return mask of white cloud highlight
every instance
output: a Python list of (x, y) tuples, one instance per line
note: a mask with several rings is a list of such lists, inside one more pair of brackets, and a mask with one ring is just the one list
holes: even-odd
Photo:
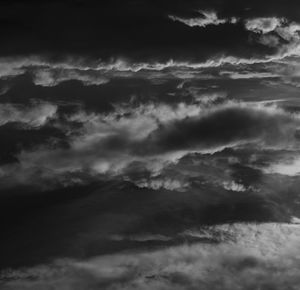
[(77, 80), (82, 82), (83, 84), (88, 86), (93, 85), (100, 85), (108, 83), (109, 79), (106, 78), (97, 72), (91, 73), (79, 70), (60, 70), (42, 69), (38, 69), (34, 74), (34, 82), (36, 85), (47, 86), (55, 86), (65, 81), (73, 80)]
[(276, 28), (280, 27), (284, 24), (285, 20), (285, 19), (273, 17), (266, 17), (264, 18), (257, 18), (246, 20), (245, 25), (246, 29), (250, 31), (252, 31), (256, 33), (266, 34), (271, 32), (275, 30)]
[(267, 173), (278, 174), (289, 176), (299, 176), (300, 174), (300, 158), (298, 158), (288, 161), (284, 161), (280, 163), (272, 164), (270, 167), (265, 169), (266, 174)]
[(227, 23), (231, 23), (234, 24), (237, 22), (237, 18), (223, 19), (218, 18), (217, 13), (214, 11), (206, 11), (200, 10), (197, 12), (201, 15), (199, 17), (191, 18), (184, 18), (176, 16), (170, 15), (169, 17), (171, 20), (181, 22), (191, 27), (205, 27), (209, 25), (219, 25)]
[(156, 179), (151, 179), (149, 180), (145, 179), (135, 182), (136, 185), (141, 188), (149, 188), (155, 190), (164, 189), (172, 191), (186, 191), (189, 185), (188, 183), (181, 180), (172, 179), (168, 178), (154, 178)]

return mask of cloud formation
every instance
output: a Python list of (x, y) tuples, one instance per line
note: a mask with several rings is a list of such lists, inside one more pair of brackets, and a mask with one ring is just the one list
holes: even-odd
[[(10, 176), (13, 171), (14, 179), (30, 182), (39, 181), (36, 171), (38, 167), (41, 180), (46, 179), (59, 181), (59, 177), (66, 174), (85, 171), (92, 175), (123, 176), (132, 171), (140, 171), (141, 167), (150, 172), (153, 177), (140, 177), (132, 181), (138, 184), (143, 184), (151, 188), (183, 189), (186, 182), (171, 181), (173, 177), (169, 177), (164, 181), (157, 181), (154, 177), (159, 175), (163, 170), (172, 164), (176, 164), (184, 156), (197, 152), (203, 154), (221, 151), (225, 148), (236, 147), (246, 144), (258, 144), (261, 148), (268, 147), (278, 150), (285, 148), (296, 148), (298, 143), (295, 134), (300, 122), (297, 114), (291, 114), (268, 103), (264, 104), (238, 103), (221, 98), (221, 103), (217, 105), (206, 100), (210, 96), (198, 97), (191, 104), (181, 103), (174, 105), (151, 103), (137, 106), (125, 105), (116, 106), (114, 112), (102, 114), (88, 113), (82, 111), (69, 115), (67, 121), (61, 126), (55, 124), (58, 128), (62, 126), (65, 132), (68, 147), (49, 148), (49, 146), (41, 146), (32, 150), (23, 150), (17, 156), (20, 164), (9, 167), (2, 168), (4, 176)], [(39, 124), (45, 122), (45, 116)], [(73, 124), (79, 124), (76, 129)], [(143, 178), (151, 178), (143, 181)], [(213, 94), (211, 98), (216, 99)]]
[(262, 18), (264, 17), (261, 18), (255, 18), (246, 20), (245, 25), (246, 29), (250, 31), (252, 31), (256, 33), (266, 34), (272, 32), (279, 27), (280, 27), (284, 24), (285, 20), (283, 18), (269, 17)]
[[(299, 277), (299, 226), (284, 224), (234, 224), (207, 228), (206, 232), (210, 235), (218, 236), (218, 243), (209, 244), (199, 243), (181, 246), (176, 246), (147, 253), (143, 252), (139, 253), (131, 252), (123, 254), (110, 255), (97, 257), (84, 261), (61, 260), (49, 265), (42, 265), (21, 270), (3, 272), (1, 276), (3, 289), (69, 289), (82, 289), (88, 287), (92, 289), (142, 289), (193, 289), (197, 288), (206, 289), (258, 289), (264, 287), (275, 289), (282, 289), (295, 288), (300, 284)], [(189, 234), (197, 235), (197, 230)]]
[(237, 18), (224, 19), (218, 18), (217, 13), (214, 11), (206, 11), (200, 10), (197, 12), (201, 15), (199, 17), (191, 18), (184, 18), (176, 16), (170, 15), (169, 16), (170, 20), (181, 22), (191, 27), (205, 27), (209, 25), (219, 25), (227, 23), (235, 23), (238, 21)]
[(55, 117), (58, 108), (56, 105), (48, 103), (39, 103), (35, 104), (31, 104), (31, 106), (21, 106), (9, 104), (0, 104), (0, 127), (8, 123), (18, 123), (33, 127), (39, 127), (45, 125), (48, 120)]
[(100, 85), (108, 83), (109, 79), (105, 78), (105, 77), (98, 73), (89, 72), (78, 70), (64, 70), (38, 69), (34, 74), (34, 78), (33, 80), (36, 85), (46, 86), (55, 86), (65, 81), (73, 80), (77, 80), (88, 86), (91, 85)]

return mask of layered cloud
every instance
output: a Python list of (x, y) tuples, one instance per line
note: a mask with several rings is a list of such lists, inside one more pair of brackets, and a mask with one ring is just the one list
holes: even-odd
[[(300, 122), (297, 114), (291, 114), (270, 104), (242, 103), (227, 101), (222, 95), (216, 99), (215, 95), (211, 95), (212, 101), (209, 101), (210, 95), (198, 95), (191, 104), (181, 103), (173, 105), (150, 103), (137, 106), (129, 105), (116, 105), (114, 112), (106, 114), (87, 113), (83, 110), (68, 116), (63, 125), (55, 124), (57, 128), (63, 128), (68, 147), (51, 148), (47, 145), (32, 150), (23, 150), (18, 155), (19, 164), (2, 168), (3, 176), (9, 176), (14, 175), (14, 179), (31, 182), (40, 180), (36, 175), (37, 167), (41, 179), (57, 180), (66, 174), (85, 171), (92, 175), (123, 176), (129, 174), (129, 179), (133, 172), (139, 171), (143, 168), (154, 176), (158, 175), (171, 164), (176, 164), (182, 157), (195, 152), (203, 154), (217, 152), (227, 147), (234, 147), (246, 144), (253, 144), (262, 148), (267, 147), (278, 150), (287, 149), (294, 150), (298, 145), (296, 135)], [(172, 175), (164, 180), (155, 179), (148, 181), (142, 176), (132, 179), (140, 187), (176, 189), (184, 189), (188, 183), (183, 180), (172, 181)], [(23, 116), (25, 122), (31, 123), (36, 126), (44, 124), (49, 116), (44, 114), (38, 109), (38, 117), (32, 119), (35, 115), (30, 111)], [(215, 104), (215, 100), (221, 100), (221, 104)], [(50, 118), (56, 112), (52, 110)]]
[(65, 81), (72, 80), (77, 80), (81, 82), (85, 85), (100, 85), (108, 83), (110, 80), (96, 73), (83, 71), (79, 70), (70, 70), (40, 69), (35, 72), (33, 81), (36, 85), (47, 86), (55, 86)]
[(213, 236), (217, 239), (217, 243), (199, 243), (181, 246), (175, 246), (146, 253), (142, 252), (138, 253), (132, 252), (120, 254), (102, 256), (83, 261), (61, 260), (49, 265), (42, 265), (27, 269), (3, 272), (1, 276), (3, 289), (69, 289), (81, 289), (89, 287), (89, 289), (138, 289), (193, 289), (197, 288), (206, 289), (213, 289), (218, 288), (234, 290), (243, 288), (256, 289), (264, 287), (275, 289), (297, 288), (299, 281), (299, 226), (284, 224), (263, 224), (259, 225), (245, 224), (234, 224), (214, 227), (186, 232), (185, 235), (198, 236)]
[[(259, 3), (260, 10), (250, 4), (220, 3), (203, 2), (202, 10), (194, 10), (197, 3), (185, 1), (158, 6), (147, 0), (140, 3), (125, 0), (103, 5), (103, 9), (93, 9), (95, 0), (76, 3), (47, 4), (47, 17), (37, 8), (45, 5), (30, 5), (30, 17), (23, 10), (17, 18), (12, 17), (19, 5), (6, 5), (4, 24), (12, 27), (1, 47), (0, 64), (0, 218), (2, 231), (0, 253), (0, 288), (8, 290), (29, 289), (142, 289), (202, 289), (206, 290), (271, 289), (297, 289), (299, 283), (300, 200), (299, 196), (300, 176), (300, 110), (298, 98), (300, 83), (300, 28), (298, 16), (285, 4), (279, 12), (277, 3)], [(33, 50), (31, 37), (39, 40)], [(45, 31), (37, 33), (39, 22)]]

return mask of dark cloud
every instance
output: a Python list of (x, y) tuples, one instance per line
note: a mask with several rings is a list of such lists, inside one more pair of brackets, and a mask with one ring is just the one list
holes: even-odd
[[(179, 234), (185, 230), (203, 225), (211, 225), (230, 222), (289, 222), (291, 213), (283, 197), (290, 201), (295, 200), (282, 191), (269, 196), (251, 192), (244, 193), (227, 191), (219, 187), (215, 187), (208, 184), (205, 188), (195, 187), (185, 193), (162, 189), (158, 191), (138, 188), (129, 182), (99, 181), (83, 186), (71, 186), (67, 188), (42, 192), (37, 188), (26, 188), (18, 187), (1, 194), (2, 240), (0, 267), (13, 267), (39, 264), (60, 256), (81, 258), (118, 252), (133, 246), (129, 243), (111, 243), (107, 241), (113, 235), (163, 235), (175, 238)], [(142, 248), (145, 244), (141, 243), (134, 246)], [(155, 247), (159, 245), (149, 243), (149, 247)], [(22, 219), (17, 218), (22, 214)]]
[[(205, 228), (207, 229), (192, 231), (189, 235), (215, 235), (220, 234), (221, 240), (219, 244), (186, 244), (182, 246), (175, 246), (152, 251), (130, 252), (93, 258), (88, 260), (61, 260), (54, 263), (12, 271), (3, 272), (3, 286), (9, 289), (63, 289), (71, 286), (74, 290), (88, 287), (92, 289), (112, 289), (147, 289), (152, 288), (177, 289), (193, 289), (197, 288), (206, 289), (232, 289), (264, 287), (274, 289), (291, 288), (296, 287), (299, 283), (298, 269), (299, 261), (297, 257), (299, 237), (299, 229), (291, 225), (267, 224), (255, 225), (237, 224)], [(291, 266), (297, 270), (290, 271)]]
[(0, 288), (7, 289), (200, 289), (296, 289), (299, 284), (298, 257), (300, 207), (299, 202), (300, 171), (299, 128), (299, 80), (300, 32), (299, 1), (178, 0), (120, 0), (104, 1), (88, 0), (38, 1), (0, 0), (0, 222)]
[(31, 149), (46, 144), (54, 146), (67, 146), (68, 142), (66, 136), (63, 131), (56, 128), (50, 126), (46, 126), (41, 128), (35, 129), (23, 127), (22, 124), (15, 123), (11, 123), (6, 125), (0, 126), (0, 132), (2, 140), (0, 147), (0, 165), (13, 162), (18, 162), (17, 154), (21, 151)]
[(173, 150), (183, 150), (189, 148), (197, 148), (198, 145), (203, 148), (215, 147), (240, 141), (251, 140), (262, 137), (265, 138), (266, 143), (280, 142), (281, 136), (287, 132), (284, 128), (293, 127), (291, 134), (295, 134), (295, 128), (293, 124), (293, 120), (288, 116), (264, 111), (259, 109), (257, 110), (241, 106), (227, 107), (225, 107), (210, 113), (205, 116), (197, 118), (197, 117), (171, 123), (166, 125), (162, 125), (157, 131), (152, 133), (147, 142), (151, 142), (150, 148), (158, 148), (158, 151)]

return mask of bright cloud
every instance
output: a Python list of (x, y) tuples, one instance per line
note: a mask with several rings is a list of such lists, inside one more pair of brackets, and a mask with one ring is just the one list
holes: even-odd
[(191, 18), (183, 18), (171, 15), (168, 17), (174, 21), (178, 21), (183, 23), (191, 27), (195, 27), (196, 26), (201, 27), (205, 27), (209, 25), (219, 25), (227, 23), (233, 23), (233, 24), (237, 22), (237, 18), (223, 19), (218, 18), (217, 13), (214, 11), (204, 11), (200, 10), (197, 12), (201, 15), (199, 17)]
[(245, 25), (245, 26), (247, 30), (252, 31), (256, 33), (260, 33), (264, 34), (269, 33), (275, 30), (276, 28), (281, 27), (285, 20), (281, 18), (271, 17), (270, 18), (266, 17), (264, 18), (257, 18), (246, 20)]

